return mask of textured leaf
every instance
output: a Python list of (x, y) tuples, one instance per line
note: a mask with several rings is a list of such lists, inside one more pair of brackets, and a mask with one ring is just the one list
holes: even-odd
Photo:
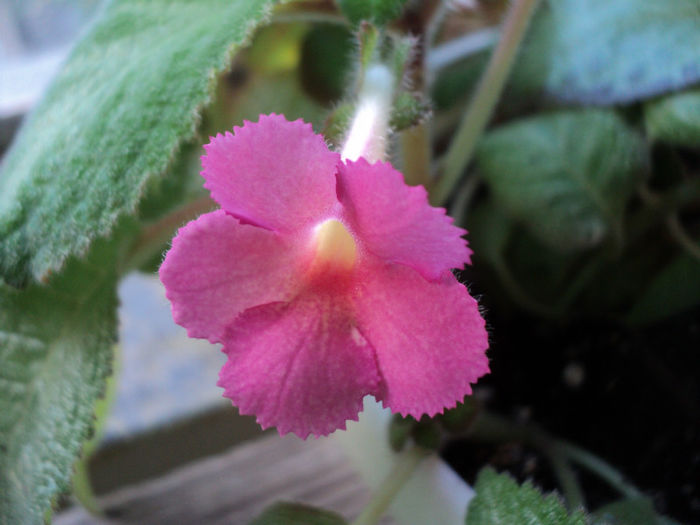
[(342, 517), (332, 512), (300, 504), (292, 503), (277, 503), (267, 509), (249, 525), (343, 525), (347, 523)]
[(62, 275), (54, 277), (47, 286), (34, 284), (22, 291), (0, 284), (0, 524), (40, 524), (53, 497), (68, 488), (73, 464), (91, 430), (96, 399), (103, 393), (111, 365), (113, 345), (116, 339), (116, 273), (114, 269), (118, 245), (114, 242), (100, 241), (95, 244), (87, 261), (70, 260)]
[(700, 303), (700, 261), (688, 254), (684, 253), (677, 257), (661, 270), (646, 288), (628, 315), (628, 321), (634, 324), (654, 322), (689, 309)]
[(364, 20), (372, 22), (378, 25), (383, 25), (398, 17), (401, 13), (406, 0), (336, 0), (342, 12), (354, 25)]
[(0, 179), (0, 275), (14, 285), (26, 285), (31, 278), (46, 280), (50, 273), (59, 269), (68, 256), (85, 252), (94, 238), (108, 234), (119, 217), (134, 211), (150, 179), (164, 172), (180, 143), (194, 134), (200, 108), (209, 101), (215, 75), (228, 67), (234, 45), (242, 43), (255, 23), (266, 14), (272, 1), (222, 0), (125, 0), (112, 2), (89, 34), (78, 44), (47, 94), (28, 121), (7, 156)]
[(480, 472), (475, 487), (476, 495), (469, 505), (466, 521), (466, 525), (507, 525), (516, 524), (539, 525), (586, 525), (584, 513), (579, 512), (569, 515), (558, 497), (552, 493), (546, 497), (528, 481), (520, 487), (509, 475), (496, 473), (493, 469), (487, 467)]
[(645, 107), (645, 113), (646, 127), (649, 135), (656, 139), (666, 142), (691, 147), (700, 146), (700, 90), (695, 90), (670, 96), (648, 103)]
[(628, 102), (682, 88), (700, 81), (700, 0), (557, 0), (544, 3), (534, 22), (512, 79), (512, 83), (570, 102), (605, 104)]
[(588, 110), (553, 113), (522, 120), (499, 128), (487, 134), (476, 151), (478, 165), (498, 204), (528, 227), (533, 235), (552, 247), (563, 251), (586, 248), (599, 244), (607, 235), (619, 233), (626, 203), (638, 184), (646, 176), (648, 155), (645, 142), (612, 111)]

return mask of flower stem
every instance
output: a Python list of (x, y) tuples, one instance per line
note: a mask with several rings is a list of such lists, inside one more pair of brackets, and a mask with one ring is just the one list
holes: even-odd
[(208, 196), (203, 196), (174, 210), (157, 221), (145, 227), (138, 238), (134, 241), (121, 266), (120, 273), (126, 273), (143, 265), (153, 257), (161, 250), (163, 245), (169, 241), (179, 226), (203, 213), (210, 211), (217, 206)]
[(505, 20), (501, 38), (490, 60), (456, 134), (448, 149), (443, 173), (431, 196), (432, 203), (436, 205), (444, 204), (472, 157), (476, 144), (491, 116), (513, 65), (516, 54), (539, 0), (514, 0)]
[(368, 504), (357, 518), (352, 523), (352, 525), (375, 525), (380, 520), (395, 497), (406, 482), (411, 476), (423, 458), (425, 458), (431, 452), (415, 446), (401, 453), (394, 466)]

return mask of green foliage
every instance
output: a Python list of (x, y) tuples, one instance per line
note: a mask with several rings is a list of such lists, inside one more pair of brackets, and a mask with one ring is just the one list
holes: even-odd
[(683, 88), (700, 80), (700, 33), (698, 26), (699, 0), (644, 1), (634, 0), (557, 0), (544, 3), (534, 23), (521, 54), (521, 60), (514, 72), (513, 81), (526, 91), (535, 91), (562, 100), (579, 103), (608, 104), (628, 102)]
[(90, 436), (96, 399), (103, 394), (112, 359), (112, 349), (117, 333), (116, 308), (117, 304), (115, 263), (121, 247), (121, 240), (97, 241), (86, 261), (71, 259), (62, 274), (51, 279), (48, 285), (33, 284), (21, 291), (0, 284), (0, 438), (0, 523), (17, 524), (40, 523), (53, 498), (59, 493), (68, 489), (74, 461), (79, 456), (83, 442)]
[(625, 205), (637, 186), (646, 176), (648, 154), (643, 139), (613, 112), (601, 110), (561, 112), (537, 116), (506, 125), (487, 134), (477, 150), (477, 163), (498, 204), (527, 227), (533, 235), (553, 248), (563, 251), (583, 249), (598, 245), (608, 235), (619, 237)]
[(539, 525), (586, 525), (585, 515), (579, 511), (569, 515), (560, 500), (554, 493), (545, 497), (538, 489), (528, 482), (520, 486), (508, 474), (499, 474), (490, 468), (485, 468), (479, 474), (475, 487), (476, 495), (469, 505), (466, 521), (466, 525), (505, 525), (516, 524)]
[(249, 525), (343, 525), (347, 523), (342, 517), (335, 513), (328, 511), (301, 504), (291, 503), (277, 503), (267, 509)]
[(632, 324), (648, 323), (658, 321), (670, 315), (680, 313), (700, 303), (700, 261), (688, 254), (682, 253), (661, 269), (658, 273), (643, 291), (630, 312), (627, 319)]
[(367, 21), (379, 25), (384, 25), (399, 17), (407, 0), (336, 0), (340, 9), (352, 24), (358, 24), (362, 21)]
[(646, 128), (651, 137), (666, 142), (683, 146), (694, 147), (700, 146), (700, 89), (673, 95), (647, 103), (645, 109)]
[(602, 507), (592, 514), (591, 519), (591, 525), (679, 525), (675, 521), (659, 515), (655, 512), (651, 501), (645, 498), (628, 499), (615, 502)]
[(250, 2), (243, 0), (154, 1), (128, 0), (111, 3), (90, 33), (78, 44), (41, 104), (36, 108), (6, 157), (0, 179), (0, 275), (13, 285), (26, 285), (32, 278), (45, 281), (51, 272), (59, 270), (68, 256), (84, 254), (95, 237), (107, 235), (120, 217), (134, 211), (150, 179), (164, 173), (180, 143), (194, 134), (201, 108), (209, 102), (216, 74), (229, 66), (235, 45), (243, 44), (254, 24), (266, 14), (272, 1)]

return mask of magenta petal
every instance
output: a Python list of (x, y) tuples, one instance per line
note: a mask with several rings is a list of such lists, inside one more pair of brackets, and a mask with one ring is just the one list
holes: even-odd
[(206, 155), (202, 157), (204, 185), (211, 193), (212, 198), (225, 210), (245, 222), (281, 232), (290, 232), (312, 221), (319, 221), (337, 201), (335, 191), (335, 174), (339, 155), (329, 151), (322, 137), (314, 133), (310, 125), (299, 120), (289, 123), (282, 115), (261, 115), (258, 123), (245, 122), (244, 126), (234, 128), (234, 134), (216, 135), (206, 147)]
[(429, 282), (412, 269), (397, 265), (387, 265), (383, 267), (372, 268), (356, 301), (358, 327), (375, 349), (383, 385), (378, 398), (395, 412), (418, 417), (425, 413), (431, 416), (455, 405), (471, 392), (470, 384), (489, 371), (487, 358), (488, 336), (476, 302), (448, 271), (439, 282)]
[(344, 429), (346, 420), (356, 420), (365, 394), (374, 393), (378, 382), (378, 376), (372, 348), (352, 324), (346, 308), (332, 296), (319, 294), (300, 297), (289, 303), (275, 303), (251, 309), (240, 316), (226, 335), (224, 350), (229, 358), (220, 375), (219, 385), (225, 388), (224, 395), (232, 400), (242, 414), (254, 414), (262, 428), (276, 426), (281, 435), (292, 432), (303, 438), (311, 434), (324, 436), (339, 428)]
[(225, 329), (236, 316), (249, 307), (289, 298), (297, 285), (296, 276), (302, 273), (298, 268), (303, 264), (301, 255), (291, 247), (284, 237), (276, 233), (249, 225), (243, 225), (220, 209), (201, 216), (180, 229), (158, 272), (166, 290), (166, 294), (172, 305), (173, 317), (177, 323), (187, 328), (189, 337), (207, 338), (212, 342), (221, 342)]
[(437, 280), (444, 271), (453, 268), (462, 268), (469, 260), (471, 252), (462, 236), (466, 231), (452, 225), (452, 220), (442, 208), (433, 208), (428, 203), (425, 189), (421, 187), (409, 187), (405, 183), (402, 175), (389, 164), (380, 162), (370, 165), (363, 159), (340, 166), (338, 177), (338, 195), (341, 202), (368, 250), (382, 259), (408, 265), (430, 280)]

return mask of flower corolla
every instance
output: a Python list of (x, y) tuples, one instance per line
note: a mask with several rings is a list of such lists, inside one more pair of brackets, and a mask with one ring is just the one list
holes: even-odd
[(444, 210), (429, 206), (424, 188), (406, 186), (400, 173), (387, 162), (343, 161), (307, 123), (272, 114), (211, 139), (202, 158), (204, 185), (222, 209), (202, 215), (179, 230), (159, 271), (176, 322), (188, 329), (188, 335), (222, 344), (228, 359), (220, 373), (219, 384), (242, 414), (254, 414), (262, 427), (276, 426), (280, 434), (326, 435), (358, 417), (364, 395), (372, 394), (395, 412), (411, 416), (433, 415), (462, 401), (478, 378), (488, 372), (488, 336), (476, 302), (449, 270), (469, 263), (470, 249)]

